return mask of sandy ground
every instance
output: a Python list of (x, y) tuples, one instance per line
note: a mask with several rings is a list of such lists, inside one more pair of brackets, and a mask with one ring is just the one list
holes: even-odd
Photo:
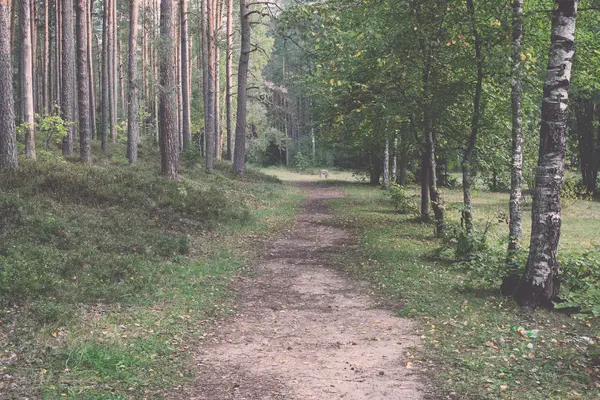
[(192, 384), (172, 394), (171, 399), (201, 399), (206, 400), (295, 399), (373, 399), (420, 399), (424, 398), (422, 379), (411, 366), (409, 354), (412, 348), (420, 344), (411, 320), (395, 317), (390, 311), (380, 308), (366, 293), (366, 284), (352, 280), (336, 271), (334, 254), (346, 251), (357, 243), (350, 233), (323, 223), (330, 215), (325, 200), (344, 196), (337, 188), (305, 183), (310, 193), (304, 211), (298, 215), (292, 231), (274, 242), (252, 276), (243, 278), (236, 284), (239, 295), (239, 313), (219, 322), (208, 332), (205, 340), (195, 355), (196, 379)]

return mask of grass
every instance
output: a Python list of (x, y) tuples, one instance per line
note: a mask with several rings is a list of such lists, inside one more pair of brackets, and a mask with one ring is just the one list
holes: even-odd
[[(0, 176), (0, 318), (0, 398), (102, 399), (162, 398), (173, 388), (193, 376), (189, 361), (208, 321), (235, 310), (228, 284), (258, 257), (268, 238), (290, 226), (302, 195), (299, 191), (285, 187), (276, 179), (250, 169), (243, 180), (232, 177), (228, 162), (218, 163), (214, 174), (205, 174), (196, 156), (185, 156), (180, 180), (170, 182), (158, 175), (157, 153), (144, 147), (137, 167), (130, 167), (119, 157), (101, 157), (90, 167), (58, 159), (23, 164), (15, 173)], [(112, 151), (125, 153), (123, 147), (118, 145)]]
[[(464, 399), (600, 399), (600, 362), (597, 345), (587, 345), (587, 338), (598, 338), (600, 331), (597, 321), (577, 320), (560, 313), (541, 310), (524, 314), (510, 298), (503, 298), (497, 289), (472, 284), (446, 260), (432, 257), (433, 251), (441, 245), (433, 236), (433, 227), (416, 222), (411, 216), (397, 214), (379, 189), (359, 184), (344, 184), (343, 188), (349, 197), (332, 201), (336, 216), (329, 223), (352, 229), (359, 234), (361, 246), (357, 253), (339, 256), (349, 258), (344, 264), (348, 273), (370, 280), (376, 293), (397, 306), (398, 314), (417, 319), (423, 344), (415, 364), (431, 378), (431, 398)], [(600, 232), (598, 221), (588, 222), (600, 212), (600, 204), (586, 202), (572, 205), (565, 213), (565, 226), (561, 246), (563, 250), (594, 242)], [(478, 192), (474, 199), (479, 225), (488, 219), (486, 212), (505, 207), (506, 195)], [(524, 337), (515, 332), (516, 327), (540, 330), (536, 338)], [(449, 191), (445, 193), (447, 201), (458, 197), (461, 193)], [(503, 223), (498, 223), (495, 232), (499, 237), (504, 235)]]

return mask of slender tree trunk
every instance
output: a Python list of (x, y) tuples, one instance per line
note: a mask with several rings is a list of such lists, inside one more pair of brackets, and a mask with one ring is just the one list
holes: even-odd
[(88, 59), (88, 36), (87, 27), (88, 29), (87, 17), (88, 9), (86, 0), (77, 0), (76, 15), (77, 53), (77, 80), (79, 111), (79, 126), (80, 154), (81, 160), (85, 163), (91, 163), (92, 159), (91, 148), (90, 116), (89, 89), (89, 78), (88, 74), (89, 70)]
[(34, 62), (32, 50), (32, 41), (31, 0), (21, 0), (19, 9), (20, 13), (21, 62), (21, 80), (22, 84), (21, 91), (21, 105), (24, 118), (23, 122), (26, 124), (25, 135), (25, 153), (27, 158), (36, 159), (34, 107), (33, 67)]
[(521, 58), (521, 51), (523, 36), (523, 0), (513, 0), (513, 13), (512, 53), (513, 66), (511, 80), (512, 137), (511, 193), (510, 191), (509, 214), (510, 218), (509, 225), (509, 233), (508, 256), (507, 261), (512, 264), (514, 262), (513, 255), (516, 250), (520, 249), (522, 240), (522, 221), (523, 217), (522, 196), (523, 140), (522, 128), (523, 118), (521, 94), (522, 93), (521, 84), (522, 78), (524, 74), (524, 63)]
[(105, 15), (107, 27), (107, 55), (105, 67), (107, 69), (108, 77), (108, 99), (109, 125), (108, 123), (110, 138), (112, 143), (116, 143), (116, 120), (117, 122), (116, 113), (117, 113), (116, 106), (116, 94), (115, 96), (116, 78), (115, 70), (113, 67), (115, 42), (114, 37), (113, 10), (113, 3), (117, 0), (103, 0), (108, 3), (107, 14)]
[(247, 105), (247, 79), (251, 46), (251, 29), (249, 17), (249, 8), (247, 0), (240, 0), (241, 40), (241, 49), (238, 72), (238, 82), (237, 113), (235, 143), (233, 172), (238, 175), (243, 176), (246, 170), (245, 161), (245, 141), (246, 137)]
[(173, 0), (161, 0), (160, 38), (161, 44), (160, 80), (160, 140), (162, 173), (169, 179), (177, 179), (178, 161), (177, 135), (176, 116), (176, 76), (174, 62), (174, 37), (173, 14)]
[(191, 134), (190, 127), (191, 123), (190, 116), (190, 88), (189, 61), (188, 16), (188, 0), (180, 0), (181, 37), (181, 71), (182, 81), (182, 105), (183, 113), (182, 118), (183, 148), (184, 152), (190, 148), (191, 138)]
[(50, 21), (49, 14), (50, 10), (49, 6), (50, 0), (44, 0), (44, 38), (43, 61), (43, 83), (42, 87), (43, 109), (43, 114), (48, 114), (51, 108), (50, 85), (50, 39), (49, 35), (50, 29), (49, 30)]
[(396, 183), (397, 179), (397, 156), (398, 140), (396, 134), (394, 134), (393, 144), (392, 153), (392, 179), (391, 177), (392, 182)]
[(575, 48), (575, 30), (577, 6), (577, 0), (555, 0), (556, 7), (553, 12), (551, 42), (542, 103), (539, 155), (532, 209), (532, 225), (529, 255), (525, 272), (514, 294), (515, 298), (520, 305), (529, 308), (533, 308), (541, 306), (550, 307), (559, 290), (558, 264), (557, 255), (562, 221), (560, 197), (565, 155), (565, 137), (568, 103), (568, 91)]
[(137, 54), (138, 19), (138, 0), (130, 0), (130, 16), (129, 55), (128, 59), (129, 69), (129, 91), (128, 114), (128, 131), (127, 156), (130, 164), (135, 164), (137, 159), (139, 136), (139, 120), (138, 116), (139, 112), (138, 101), (138, 89), (137, 66), (136, 56)]
[(389, 145), (389, 139), (386, 138), (385, 141), (384, 153), (383, 162), (383, 185), (386, 189), (390, 187), (390, 181), (389, 164), (390, 160)]
[(55, 41), (56, 53), (55, 51), (56, 75), (56, 104), (57, 106), (61, 107), (62, 97), (62, 75), (63, 77), (62, 68), (62, 4), (60, 0), (55, 0), (56, 10), (55, 16), (56, 20), (55, 32), (56, 34)]
[(127, 104), (125, 90), (125, 84), (126, 80), (125, 75), (125, 69), (123, 59), (124, 50), (123, 41), (121, 37), (119, 37), (118, 42), (118, 66), (119, 80), (120, 98), (120, 102), (122, 114), (126, 114), (125, 108)]
[(474, 38), (476, 65), (477, 70), (476, 85), (473, 106), (473, 114), (471, 122), (471, 133), (468, 140), (467, 147), (463, 156), (462, 165), (463, 187), (463, 197), (464, 201), (463, 212), (463, 221), (467, 233), (471, 233), (473, 229), (472, 202), (472, 195), (471, 191), (472, 179), (472, 169), (473, 157), (477, 138), (479, 131), (481, 112), (481, 100), (483, 89), (483, 81), (484, 73), (483, 68), (482, 45), (476, 25), (476, 18), (473, 0), (467, 0), (467, 8), (470, 14), (472, 31)]
[(226, 31), (227, 39), (226, 62), (226, 126), (227, 134), (227, 160), (232, 160), (233, 152), (233, 132), (232, 134), (233, 102), (232, 92), (233, 86), (232, 78), (233, 70), (232, 72), (233, 49), (233, 0), (227, 0), (227, 26)]
[(0, 0), (0, 169), (10, 169), (18, 166), (15, 119), (14, 112), (12, 64), (11, 51), (10, 21), (11, 17), (9, 0)]
[(89, 83), (90, 119), (90, 127), (92, 140), (96, 138), (96, 107), (95, 86), (93, 60), (93, 14), (94, 0), (89, 0), (89, 7), (87, 15), (88, 31), (88, 79)]
[(203, 0), (206, 4), (206, 35), (205, 33), (206, 43), (207, 64), (206, 73), (207, 84), (206, 103), (204, 104), (205, 114), (205, 139), (206, 143), (205, 162), (206, 169), (210, 172), (212, 172), (214, 165), (215, 146), (214, 99), (214, 48), (213, 44), (214, 34), (213, 12), (212, 8), (213, 0)]
[(38, 94), (39, 84), (36, 71), (38, 70), (37, 65), (37, 19), (37, 5), (35, 0), (30, 0), (30, 30), (31, 44), (32, 84), (33, 102), (34, 106), (33, 110), (35, 115), (36, 112), (41, 113), (40, 108), (40, 98)]
[(420, 185), (421, 183), (421, 205), (420, 218), (421, 222), (428, 223), (430, 220), (430, 200), (429, 183), (430, 181), (428, 147), (426, 143), (422, 151)]
[(583, 184), (590, 193), (594, 193), (596, 189), (596, 182), (598, 174), (598, 169), (599, 157), (597, 145), (595, 137), (596, 132), (594, 128), (594, 120), (595, 108), (592, 99), (583, 99), (577, 106), (576, 110), (577, 128), (579, 143), (581, 171)]
[(434, 214), (436, 229), (435, 231), (438, 238), (444, 237), (446, 233), (445, 216), (445, 208), (440, 194), (437, 188), (437, 176), (435, 154), (435, 142), (431, 120), (430, 120), (425, 124), (426, 132), (426, 141), (428, 161), (429, 179), (429, 186), (430, 198)]
[[(68, 122), (74, 122), (74, 114), (75, 92), (73, 83), (75, 82), (74, 66), (75, 62), (75, 48), (73, 26), (73, 0), (61, 0), (62, 10), (62, 89), (61, 106), (63, 118)], [(70, 124), (67, 128), (67, 135), (63, 138), (62, 147), (62, 155), (69, 158), (73, 153), (73, 146), (74, 126)]]
[(215, 87), (215, 92), (214, 99), (215, 103), (214, 107), (215, 135), (215, 156), (217, 160), (222, 160), (222, 132), (221, 127), (220, 88), (220, 59), (221, 53), (220, 48), (221, 32), (222, 10), (222, 1), (215, 0), (215, 22), (214, 26), (215, 30), (214, 36), (215, 64), (215, 77), (214, 81)]
[(101, 71), (102, 79), (102, 91), (101, 107), (102, 111), (101, 132), (101, 146), (104, 153), (108, 153), (108, 140), (109, 134), (111, 102), (110, 96), (109, 47), (109, 43), (110, 6), (109, 2), (105, 0), (103, 4), (104, 8), (103, 22), (102, 55)]

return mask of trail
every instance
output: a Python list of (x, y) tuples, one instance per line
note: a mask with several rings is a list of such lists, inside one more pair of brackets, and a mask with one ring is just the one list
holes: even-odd
[(365, 292), (366, 284), (352, 281), (335, 269), (336, 257), (331, 257), (357, 245), (349, 231), (328, 226), (323, 221), (331, 216), (325, 200), (344, 196), (337, 188), (302, 183), (310, 191), (304, 211), (297, 216), (293, 230), (273, 243), (256, 269), (256, 275), (241, 279), (237, 288), (239, 292), (239, 313), (218, 323), (208, 332), (207, 337), (195, 355), (197, 377), (191, 385), (173, 394), (172, 399), (225, 400), (284, 399), (288, 400), (327, 399), (372, 400), (423, 399), (422, 384), (409, 363), (408, 351), (419, 344), (411, 320), (395, 317), (390, 311), (379, 308)]

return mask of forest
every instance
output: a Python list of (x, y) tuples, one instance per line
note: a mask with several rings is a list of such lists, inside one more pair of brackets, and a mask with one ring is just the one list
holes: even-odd
[(600, 0), (0, 0), (0, 399), (267, 399), (274, 398), (539, 399), (595, 399), (600, 397), (600, 105)]

